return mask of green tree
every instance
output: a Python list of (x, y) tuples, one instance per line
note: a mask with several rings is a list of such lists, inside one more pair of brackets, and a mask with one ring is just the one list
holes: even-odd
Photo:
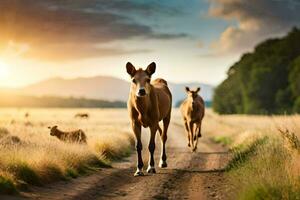
[(288, 35), (280, 39), (270, 39), (258, 45), (252, 53), (248, 53), (243, 55), (240, 60), (231, 67), (228, 72), (228, 78), (221, 83), (216, 89), (213, 101), (213, 106), (214, 110), (222, 114), (240, 113), (253, 114), (265, 114), (290, 113), (293, 109), (296, 113), (297, 111), (300, 93), (300, 45), (298, 45), (300, 41), (300, 31), (295, 27)]

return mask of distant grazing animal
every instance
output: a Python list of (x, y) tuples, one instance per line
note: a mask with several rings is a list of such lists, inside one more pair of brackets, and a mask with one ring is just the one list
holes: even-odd
[(87, 113), (77, 113), (75, 116), (75, 118), (87, 118), (85, 119), (89, 118), (89, 114)]
[(31, 121), (27, 121), (23, 123), (25, 124), (24, 125), (28, 127), (33, 127), (34, 126), (33, 123), (29, 122)]
[[(155, 140), (156, 131), (160, 132), (162, 147), (162, 151), (159, 166), (163, 168), (167, 167), (167, 160), (165, 147), (167, 139), (167, 132), (170, 121), (171, 114), (172, 96), (167, 83), (164, 79), (156, 79), (151, 82), (151, 76), (155, 73), (156, 65), (154, 62), (149, 65), (146, 70), (140, 69), (136, 69), (129, 61), (126, 65), (127, 72), (131, 78), (131, 87), (127, 105), (131, 121), (132, 128), (136, 139), (136, 147), (138, 160), (137, 169), (135, 176), (143, 176), (143, 170), (142, 150), (141, 131), (141, 125), (145, 128), (149, 127), (151, 134), (148, 148), (150, 153), (149, 166), (147, 170), (148, 173), (156, 173), (154, 162)], [(159, 126), (159, 121), (163, 121), (163, 132)]]
[(26, 118), (28, 118), (30, 115), (27, 111), (24, 116)]
[(50, 135), (52, 136), (56, 136), (59, 140), (72, 143), (87, 143), (86, 138), (86, 136), (84, 132), (80, 129), (75, 131), (67, 132), (66, 132), (59, 130), (57, 126), (52, 126), (54, 127), (48, 127), (50, 130)]
[(197, 88), (197, 89), (193, 91), (186, 87), (187, 97), (182, 103), (180, 107), (181, 112), (183, 117), (185, 129), (187, 133), (188, 137), (188, 146), (191, 147), (192, 151), (194, 151), (197, 149), (198, 139), (201, 135), (201, 128), (202, 122), (205, 112), (205, 106), (204, 101), (198, 94), (201, 88)]
[(5, 146), (9, 146), (21, 144), (21, 141), (19, 137), (11, 135), (8, 135), (0, 139), (0, 145)]

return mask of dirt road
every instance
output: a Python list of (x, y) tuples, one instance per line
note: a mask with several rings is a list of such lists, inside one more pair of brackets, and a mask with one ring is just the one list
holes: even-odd
[[(226, 199), (226, 192), (223, 188), (223, 174), (222, 170), (226, 164), (229, 155), (223, 148), (213, 143), (207, 138), (201, 138), (198, 148), (198, 152), (191, 153), (187, 146), (187, 141), (182, 126), (177, 124), (170, 124), (169, 137), (167, 145), (168, 165), (168, 169), (160, 169), (157, 167), (157, 174), (146, 175), (143, 177), (132, 177), (135, 170), (135, 153), (125, 161), (114, 164), (112, 169), (103, 169), (95, 174), (85, 177), (78, 178), (68, 182), (60, 182), (41, 188), (33, 188), (30, 193), (24, 193), (25, 198), (36, 199), (75, 199), (132, 199), (177, 199)], [(160, 149), (159, 150), (160, 142), (157, 136), (156, 165), (158, 165)], [(147, 161), (147, 145), (144, 141), (144, 160)], [(148, 140), (148, 132), (144, 132), (145, 141)], [(8, 199), (24, 199), (20, 197), (10, 198)]]

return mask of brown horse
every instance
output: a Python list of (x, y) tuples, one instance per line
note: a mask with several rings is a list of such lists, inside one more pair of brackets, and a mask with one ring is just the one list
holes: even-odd
[(194, 91), (190, 90), (187, 86), (186, 91), (188, 95), (188, 96), (183, 102), (180, 107), (181, 112), (183, 117), (185, 127), (188, 137), (188, 146), (191, 147), (192, 151), (194, 151), (197, 149), (198, 139), (201, 135), (201, 128), (202, 120), (204, 116), (205, 112), (205, 105), (203, 99), (197, 94), (200, 90), (200, 88), (198, 88)]
[[(154, 62), (149, 65), (146, 70), (141, 69), (136, 69), (129, 61), (126, 65), (127, 72), (131, 77), (131, 88), (128, 101), (128, 109), (131, 121), (132, 128), (136, 139), (136, 147), (138, 159), (137, 170), (135, 176), (143, 176), (143, 165), (142, 154), (141, 127), (148, 128), (149, 126), (151, 134), (148, 148), (150, 153), (149, 166), (147, 170), (148, 173), (156, 173), (154, 160), (155, 142), (155, 135), (158, 130), (160, 133), (162, 145), (162, 151), (159, 166), (163, 168), (167, 167), (167, 160), (165, 147), (167, 139), (167, 132), (170, 121), (171, 114), (172, 96), (166, 81), (162, 79), (156, 79), (151, 82), (151, 77), (154, 73), (156, 69), (156, 65)], [(159, 121), (163, 121), (163, 131), (159, 126)]]

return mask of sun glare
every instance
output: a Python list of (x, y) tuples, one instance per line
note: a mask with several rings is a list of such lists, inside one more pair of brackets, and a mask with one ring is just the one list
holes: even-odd
[(0, 61), (0, 78), (1, 80), (5, 80), (9, 75), (9, 68), (7, 64), (1, 60)]

